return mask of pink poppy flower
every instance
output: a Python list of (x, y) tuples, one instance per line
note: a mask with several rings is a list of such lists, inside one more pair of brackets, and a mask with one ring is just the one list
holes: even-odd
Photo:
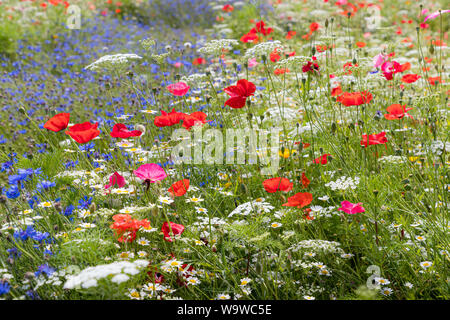
[(154, 182), (163, 180), (167, 175), (162, 167), (161, 168), (158, 164), (152, 163), (148, 164), (141, 165), (137, 170), (133, 171), (134, 175), (141, 179), (145, 180), (146, 183), (154, 183)]
[(428, 21), (426, 20), (434, 19), (440, 15), (440, 14), (444, 14), (445, 13), (450, 12), (450, 10), (441, 10), (440, 12), (438, 11), (434, 12), (431, 14), (425, 17), (424, 22)]
[(248, 62), (248, 67), (250, 68), (254, 67), (259, 64), (256, 59), (257, 58), (251, 58), (253, 59), (249, 59)]
[(338, 209), (338, 211), (343, 211), (348, 214), (352, 214), (361, 213), (365, 212), (365, 210), (362, 206), (361, 207), (362, 203), (358, 203), (354, 204), (348, 201), (342, 201), (341, 204), (341, 208)]
[(374, 67), (377, 68), (381, 66), (381, 65), (387, 61), (387, 57), (381, 53), (377, 55), (373, 58)]
[(186, 95), (190, 88), (190, 86), (183, 82), (179, 82), (177, 83), (171, 84), (167, 86), (167, 89), (174, 95), (178, 96), (182, 96)]
[(113, 172), (115, 173), (111, 175), (109, 179), (110, 183), (106, 185), (105, 184), (105, 189), (108, 189), (116, 185), (120, 188), (121, 188), (126, 185), (126, 182), (123, 176), (122, 176), (117, 172)]
[(180, 235), (182, 234), (185, 228), (183, 225), (174, 223), (169, 221), (170, 222), (164, 222), (164, 223), (161, 229), (164, 235), (164, 240), (168, 242), (173, 242), (173, 240), (171, 237), (172, 233), (175, 236)]

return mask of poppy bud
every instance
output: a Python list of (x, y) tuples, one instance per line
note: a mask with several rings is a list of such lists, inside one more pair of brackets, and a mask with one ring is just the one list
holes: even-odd
[(95, 203), (92, 203), (89, 208), (90, 213), (94, 213), (96, 211), (97, 207)]
[(373, 193), (376, 197), (378, 195), (379, 191), (377, 190), (373, 190)]
[(151, 211), (151, 213), (155, 218), (158, 214), (158, 207), (156, 206), (154, 206)]
[(20, 113), (25, 114), (26, 112), (24, 108), (22, 107), (20, 107), (19, 110)]
[(325, 22), (325, 27), (327, 28), (329, 24), (328, 19), (326, 19)]
[(59, 212), (61, 212), (62, 209), (61, 204), (62, 203), (59, 202), (55, 203), (54, 208)]
[(263, 62), (266, 62), (267, 58), (266, 55), (263, 54), (261, 57)]

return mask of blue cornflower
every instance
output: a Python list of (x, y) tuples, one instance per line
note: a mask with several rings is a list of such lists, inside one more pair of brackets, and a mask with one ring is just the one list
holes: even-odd
[(26, 295), (33, 300), (40, 300), (40, 298), (38, 294), (34, 291), (32, 290), (28, 290), (27, 292), (26, 290)]
[(72, 215), (74, 209), (75, 209), (73, 205), (70, 205), (67, 207), (66, 208), (63, 214), (65, 215), (63, 216), (68, 216)]
[(56, 183), (51, 181), (45, 180), (43, 180), (36, 185), (38, 191), (40, 192), (50, 189), (52, 187), (56, 186)]
[(88, 198), (89, 197), (85, 196), (84, 199), (79, 200), (79, 204), (81, 204), (77, 207), (80, 209), (88, 209), (92, 202), (92, 197)]
[(3, 281), (5, 282), (0, 281), (0, 296), (6, 294), (10, 291), (10, 287), (8, 283), (9, 282)]
[(79, 163), (77, 159), (74, 163), (74, 161), (69, 161), (71, 160), (67, 161), (64, 165), (66, 168), (67, 169), (71, 168), (75, 168), (78, 164)]
[(35, 276), (38, 277), (39, 275), (44, 273), (45, 274), (48, 276), (49, 276), (55, 272), (55, 269), (46, 264), (44, 264), (39, 266), (37, 271), (35, 272)]
[(10, 199), (15, 199), (19, 197), (20, 196), (20, 192), (18, 186), (16, 185), (12, 185), (14, 186), (10, 186), (10, 188), (5, 192), (6, 196)]
[(10, 248), (12, 249), (7, 249), (7, 251), (9, 254), (9, 258), (16, 258), (21, 256), (21, 252), (19, 252), (17, 248)]

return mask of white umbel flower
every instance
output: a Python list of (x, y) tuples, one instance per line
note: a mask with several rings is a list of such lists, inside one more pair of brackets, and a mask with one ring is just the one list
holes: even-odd
[(113, 64), (113, 65), (118, 64), (126, 63), (130, 60), (138, 59), (142, 59), (143, 58), (135, 54), (130, 53), (128, 54), (123, 54), (107, 55), (102, 57), (96, 61), (85, 67), (85, 69), (90, 70), (95, 70), (101, 67), (104, 67)]

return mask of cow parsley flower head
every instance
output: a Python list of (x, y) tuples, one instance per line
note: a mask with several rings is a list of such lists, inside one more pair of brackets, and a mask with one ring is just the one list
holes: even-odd
[(107, 55), (102, 57), (96, 61), (85, 67), (85, 69), (90, 70), (96, 70), (100, 68), (105, 68), (110, 67), (113, 65), (123, 64), (129, 62), (129, 60), (141, 59), (143, 58), (135, 54), (116, 54), (114, 55)]
[(278, 48), (279, 49), (283, 49), (283, 47), (280, 41), (276, 40), (277, 41), (269, 41), (258, 44), (251, 48), (247, 50), (244, 56), (244, 59), (247, 60), (253, 58), (260, 58), (262, 55), (269, 56), (271, 52)]
[(238, 41), (234, 39), (222, 39), (218, 40), (212, 40), (206, 43), (203, 47), (198, 50), (199, 53), (205, 54), (216, 55), (221, 54), (224, 49), (230, 50), (231, 49), (235, 46), (239, 45)]

